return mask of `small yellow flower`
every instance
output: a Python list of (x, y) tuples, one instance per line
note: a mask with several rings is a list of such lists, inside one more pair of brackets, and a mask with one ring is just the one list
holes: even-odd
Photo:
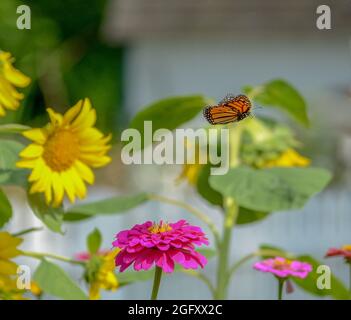
[(187, 180), (190, 185), (195, 186), (197, 183), (198, 177), (200, 173), (203, 166), (204, 165), (198, 164), (184, 164), (182, 170), (181, 174), (177, 177), (176, 182), (176, 183), (180, 183), (183, 180)]
[(55, 207), (59, 206), (63, 201), (65, 194), (73, 204), (77, 195), (81, 199), (85, 198), (87, 193), (85, 182), (90, 184), (94, 184), (94, 174), (90, 167), (96, 168), (104, 166), (110, 162), (111, 158), (105, 154), (111, 147), (108, 143), (111, 139), (111, 135), (105, 136), (98, 130), (94, 127), (96, 120), (96, 111), (92, 107), (89, 99), (86, 98), (80, 101), (63, 115), (56, 113), (51, 108), (47, 109), (51, 122), (43, 128), (32, 129), (24, 132), (24, 136), (33, 142), (20, 153), (21, 160), (17, 162), (17, 167), (33, 169), (28, 179), (32, 184), (30, 189), (30, 193), (44, 193), (47, 204), (51, 204)]
[(14, 60), (9, 52), (4, 52), (0, 50), (0, 117), (4, 117), (6, 113), (6, 109), (11, 110), (17, 110), (20, 105), (20, 100), (24, 99), (24, 95), (16, 90), (16, 87), (24, 88), (24, 87), (28, 86), (31, 81), (29, 77), (28, 77), (18, 70), (13, 67), (12, 64)]
[(304, 157), (297, 152), (293, 149), (289, 148), (278, 157), (275, 159), (266, 161), (266, 162), (261, 166), (266, 168), (277, 167), (305, 167), (309, 165), (311, 161), (308, 158)]
[(33, 295), (37, 297), (40, 297), (42, 294), (42, 289), (40, 288), (36, 282), (32, 281), (31, 284), (30, 290)]
[(23, 299), (22, 295), (23, 291), (17, 289), (16, 280), (17, 264), (10, 260), (21, 254), (21, 251), (16, 248), (22, 241), (22, 239), (14, 237), (7, 232), (0, 232), (0, 300), (16, 300)]
[(187, 153), (190, 152), (194, 152), (195, 154), (195, 163), (187, 163), (183, 164), (181, 174), (176, 178), (175, 182), (178, 183), (182, 182), (183, 180), (187, 180), (188, 183), (193, 186), (196, 186), (199, 175), (204, 165), (202, 161), (202, 163), (200, 163), (200, 156), (204, 156), (205, 154), (203, 150), (199, 150), (199, 148), (195, 145), (191, 144), (188, 140), (185, 140), (185, 145), (187, 149)]
[(115, 266), (115, 257), (121, 249), (116, 249), (112, 250), (102, 256), (101, 257), (102, 261), (97, 271), (94, 275), (90, 282), (89, 297), (92, 300), (96, 300), (100, 299), (100, 291), (101, 289), (113, 291), (117, 289), (119, 285), (118, 280), (114, 272)]

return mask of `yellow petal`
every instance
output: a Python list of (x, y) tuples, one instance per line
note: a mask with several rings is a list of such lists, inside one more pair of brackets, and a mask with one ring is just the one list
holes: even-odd
[(26, 168), (30, 169), (35, 167), (37, 159), (32, 159), (30, 160), (20, 160), (16, 162), (16, 167), (19, 168)]
[(53, 187), (54, 197), (54, 201), (53, 203), (54, 207), (57, 207), (61, 205), (63, 201), (64, 193), (64, 189), (63, 184), (61, 180), (61, 176), (59, 173), (55, 172), (53, 174)]
[(14, 262), (7, 260), (0, 260), (0, 274), (7, 275), (15, 275), (17, 270), (17, 266)]
[(92, 107), (89, 99), (85, 98), (87, 99), (84, 99), (84, 104), (80, 113), (77, 117), (72, 124), (73, 128), (77, 130), (77, 129), (86, 128), (92, 127), (95, 124), (96, 120), (96, 111)]
[(93, 171), (86, 165), (82, 162), (78, 160), (76, 162), (75, 160), (74, 166), (79, 175), (83, 178), (83, 180), (90, 184), (93, 184), (95, 179)]
[(45, 130), (38, 128), (34, 129), (31, 129), (24, 132), (23, 133), (24, 136), (29, 139), (39, 144), (43, 144), (46, 142), (47, 136)]
[(33, 158), (40, 157), (43, 153), (44, 149), (43, 146), (36, 144), (29, 144), (25, 149), (21, 151), (19, 155), (22, 157), (27, 158)]
[(19, 87), (25, 87), (29, 85), (31, 81), (31, 79), (18, 70), (14, 68), (11, 64), (5, 64), (3, 69), (3, 73), (6, 79), (16, 86)]
[(81, 154), (80, 156), (80, 160), (85, 163), (92, 167), (94, 167), (96, 168), (104, 166), (110, 162), (111, 162), (111, 158), (107, 156), (99, 156), (92, 154)]
[(75, 199), (75, 191), (73, 183), (69, 174), (69, 171), (65, 171), (61, 172), (61, 178), (63, 185), (64, 188), (71, 203), (74, 203)]
[(65, 113), (63, 117), (63, 122), (64, 124), (68, 124), (70, 123), (74, 120), (81, 110), (84, 103), (84, 100), (79, 100), (76, 104)]
[(49, 115), (51, 122), (54, 126), (60, 126), (62, 124), (63, 120), (63, 118), (61, 114), (55, 112), (53, 109), (49, 108), (48, 107), (47, 111)]

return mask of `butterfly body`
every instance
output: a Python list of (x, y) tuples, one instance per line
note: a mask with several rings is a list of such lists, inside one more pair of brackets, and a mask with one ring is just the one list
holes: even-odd
[(219, 124), (225, 124), (233, 122), (237, 122), (243, 120), (251, 114), (251, 103), (249, 99), (244, 95), (239, 95), (235, 96), (229, 95), (217, 104), (219, 105), (206, 107), (203, 112), (204, 116), (208, 122), (214, 125)]

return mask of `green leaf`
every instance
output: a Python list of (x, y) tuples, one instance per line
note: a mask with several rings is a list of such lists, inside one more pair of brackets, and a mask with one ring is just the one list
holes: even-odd
[(5, 134), (16, 133), (21, 133), (24, 131), (31, 129), (32, 128), (24, 125), (18, 124), (3, 124), (1, 125), (0, 126), (0, 134), (5, 133)]
[(307, 109), (306, 104), (303, 98), (295, 88), (285, 81), (280, 79), (276, 79), (256, 87), (248, 86), (244, 87), (243, 90), (246, 94), (253, 96), (253, 100), (264, 106), (270, 106), (280, 108), (286, 112), (296, 120), (301, 123), (305, 125), (309, 125), (309, 121), (307, 113)]
[(67, 300), (87, 300), (87, 296), (67, 274), (58, 266), (50, 262), (43, 260), (35, 272), (33, 279), (44, 292), (50, 295), (61, 298)]
[(62, 207), (56, 208), (47, 205), (43, 195), (39, 193), (29, 194), (28, 197), (29, 204), (34, 213), (51, 231), (63, 234), (62, 227), (63, 216), (64, 212)]
[[(199, 194), (206, 200), (213, 205), (217, 205), (223, 207), (223, 196), (217, 191), (212, 188), (209, 183), (210, 171), (210, 165), (205, 165), (200, 172), (198, 178), (196, 187)], [(239, 210), (239, 214), (236, 223), (238, 225), (243, 224), (247, 224), (262, 220), (267, 217), (270, 213), (259, 211), (250, 210), (246, 208), (240, 207)]]
[(27, 189), (28, 185), (28, 180), (27, 182), (28, 175), (28, 171), (24, 169), (12, 170), (1, 170), (0, 168), (0, 185), (12, 185), (19, 186), (25, 189)]
[(239, 214), (236, 223), (238, 225), (248, 224), (250, 223), (257, 222), (264, 219), (270, 215), (270, 212), (255, 211), (253, 210), (247, 209), (243, 207), (240, 207), (239, 210)]
[(2, 227), (11, 219), (12, 215), (12, 208), (10, 203), (5, 193), (0, 189), (0, 228)]
[(86, 204), (80, 205), (75, 206), (67, 210), (66, 214), (64, 215), (64, 219), (70, 221), (76, 221), (84, 219), (90, 216), (99, 215), (107, 215), (119, 213), (123, 213), (140, 205), (148, 200), (148, 196), (146, 193), (142, 193), (131, 196), (123, 196), (110, 198), (103, 200)]
[(152, 121), (152, 134), (158, 129), (164, 128), (167, 129), (172, 130), (189, 121), (195, 117), (208, 103), (208, 100), (199, 94), (198, 96), (188, 96), (167, 98), (156, 102), (148, 106), (138, 113), (136, 115), (131, 121), (130, 128), (134, 128), (140, 132), (142, 138), (141, 142), (142, 144), (141, 149), (152, 143), (152, 137), (146, 136), (146, 141), (144, 141), (144, 121)]
[(202, 197), (210, 203), (214, 205), (223, 206), (223, 198), (221, 194), (210, 186), (209, 181), (211, 167), (209, 164), (205, 165), (204, 165), (199, 174), (196, 185), (197, 191)]
[(16, 163), (19, 159), (18, 154), (23, 150), (24, 146), (24, 145), (16, 141), (12, 140), (1, 139), (0, 144), (0, 169), (3, 170), (13, 170), (17, 169), (16, 167)]
[(88, 235), (87, 240), (87, 246), (90, 253), (93, 254), (97, 253), (101, 245), (102, 241), (102, 237), (100, 231), (96, 228)]
[(313, 268), (313, 270), (305, 279), (293, 278), (292, 279), (299, 287), (312, 294), (320, 296), (330, 296), (336, 299), (345, 299), (345, 300), (350, 298), (350, 294), (346, 288), (339, 279), (332, 274), (331, 275), (330, 289), (318, 289), (317, 284), (318, 279), (322, 274), (317, 272), (318, 267), (324, 264), (308, 255), (300, 255), (295, 259), (311, 264)]
[(313, 168), (276, 168), (257, 170), (245, 167), (239, 167), (230, 170), (226, 175), (210, 177), (210, 185), (216, 190), (222, 193), (222, 195), (234, 198), (239, 205), (245, 208), (258, 211), (267, 212), (285, 210), (298, 209), (303, 207), (310, 197), (323, 190), (330, 180), (331, 176), (329, 172), (323, 169)]

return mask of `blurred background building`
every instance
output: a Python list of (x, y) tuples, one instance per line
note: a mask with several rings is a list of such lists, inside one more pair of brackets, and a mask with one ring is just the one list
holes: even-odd
[[(233, 0), (171, 0), (49, 1), (39, 0), (29, 4), (32, 8), (33, 31), (12, 31), (12, 9), (22, 1), (2, 0), (0, 7), (0, 24), (1, 28), (0, 45), (16, 54), (19, 63), (25, 65), (32, 60), (32, 69), (27, 70), (35, 80), (20, 119), (41, 124), (47, 104), (62, 108), (81, 97), (90, 96), (98, 111), (99, 128), (117, 133), (128, 125), (129, 119), (142, 107), (155, 100), (169, 96), (199, 93), (219, 99), (230, 92), (238, 94), (243, 86), (259, 84), (274, 78), (284, 78), (300, 90), (308, 103), (312, 125), (310, 129), (297, 128), (300, 140), (304, 143), (303, 153), (311, 157), (315, 163), (333, 170), (335, 178), (329, 189), (316, 197), (302, 210), (297, 212), (277, 213), (262, 222), (237, 228), (234, 233), (232, 247), (232, 260), (255, 250), (260, 243), (273, 244), (297, 253), (308, 253), (322, 259), (327, 247), (350, 243), (351, 211), (351, 37), (351, 3), (346, 0), (325, 1)], [(119, 163), (119, 150), (116, 146), (114, 163), (101, 174), (98, 185), (91, 190), (89, 201), (115, 194), (141, 190), (147, 185), (149, 189), (187, 201), (217, 218), (220, 214), (215, 208), (203, 202), (187, 184), (177, 186), (174, 182), (180, 168), (161, 170), (152, 166), (124, 167)], [(65, 238), (47, 231), (30, 235), (31, 242), (26, 242), (31, 250), (53, 251), (64, 254), (72, 254), (85, 249), (85, 235), (96, 226), (103, 231), (106, 247), (110, 246), (111, 240), (116, 232), (153, 215), (154, 220), (164, 212), (170, 220), (188, 215), (170, 207), (150, 203), (122, 216), (97, 218), (77, 225), (68, 225)], [(270, 276), (255, 272), (248, 263), (237, 272), (230, 288), (230, 299), (274, 299), (276, 289)], [(184, 298), (203, 299), (211, 298), (203, 284), (184, 275), (176, 275), (165, 279), (164, 287), (172, 286), (173, 290), (161, 290), (161, 298)], [(133, 285), (114, 294), (106, 294), (104, 298), (147, 298), (151, 284), (147, 282)], [(24, 196), (13, 193), (18, 207), (16, 218), (10, 227), (16, 229), (33, 224), (41, 225), (23, 207)], [(322, 4), (331, 6), (332, 30), (318, 30), (316, 26), (316, 8)], [(327, 260), (328, 265), (346, 283), (348, 275), (341, 261)], [(288, 299), (314, 298), (297, 289)], [(215, 260), (206, 269), (207, 274), (214, 280)], [(203, 121), (200, 117), (190, 125), (198, 126)]]

